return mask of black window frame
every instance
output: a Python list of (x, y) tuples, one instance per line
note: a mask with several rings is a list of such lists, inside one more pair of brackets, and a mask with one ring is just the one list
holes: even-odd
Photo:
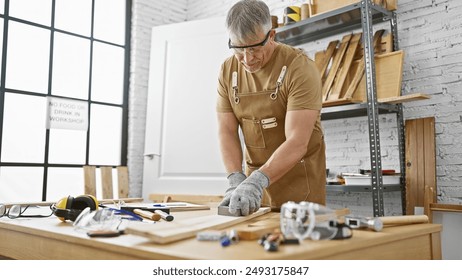
[[(124, 45), (121, 45), (106, 41), (94, 38), (94, 27), (95, 5), (96, 0), (92, 0), (91, 23), (91, 32), (90, 37), (55, 28), (55, 7), (56, 1), (52, 0), (51, 26), (48, 26), (9, 16), (9, 8), (10, 0), (5, 0), (4, 13), (0, 15), (4, 22), (3, 29), (3, 41), (0, 83), (0, 167), (43, 167), (42, 201), (47, 201), (47, 191), (48, 169), (56, 167), (75, 168), (81, 168), (85, 165), (89, 165), (90, 149), (91, 104), (117, 107), (122, 109), (122, 119), (120, 165), (127, 166), (128, 136), (128, 115), (130, 60), (130, 40), (131, 36), (132, 0), (125, 0), (126, 4), (125, 15), (125, 34)], [(46, 128), (44, 158), (43, 163), (19, 162), (4, 162), (1, 160), (3, 135), (3, 124), (5, 105), (5, 94), (7, 93), (20, 94), (32, 96), (66, 98), (66, 99), (84, 101), (88, 103), (88, 124), (86, 143), (86, 147), (85, 164), (53, 164), (48, 162), (49, 151), (50, 147), (50, 130)], [(18, 22), (32, 26), (45, 29), (50, 31), (50, 41), (48, 79), (48, 88), (46, 94), (6, 88), (5, 83), (7, 61), (9, 21)], [(90, 62), (88, 99), (81, 99), (51, 94), (53, 64), (54, 36), (56, 32), (90, 40)], [(123, 97), (122, 104), (115, 104), (95, 101), (91, 100), (92, 67), (93, 65), (93, 48), (94, 42), (102, 43), (124, 48), (124, 66)], [(102, 167), (97, 164), (96, 167)]]

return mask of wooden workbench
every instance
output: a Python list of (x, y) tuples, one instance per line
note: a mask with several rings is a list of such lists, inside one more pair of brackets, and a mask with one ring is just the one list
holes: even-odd
[[(85, 233), (75, 231), (71, 223), (63, 223), (55, 217), (30, 219), (22, 218), (13, 220), (2, 217), (0, 221), (0, 255), (7, 258), (18, 259), (75, 259), (162, 259), (166, 260), (185, 259), (219, 260), (230, 259), (262, 260), (267, 259), (387, 259), (391, 260), (406, 259), (441, 259), (441, 242), (440, 237), (441, 225), (435, 224), (419, 224), (384, 228), (381, 232), (375, 232), (368, 230), (354, 230), (352, 239), (344, 240), (328, 240), (318, 241), (306, 240), (300, 245), (285, 245), (280, 247), (278, 252), (267, 252), (255, 241), (243, 241), (224, 248), (218, 242), (206, 241), (198, 241), (192, 238), (163, 245), (155, 244), (145, 237), (128, 234), (109, 238), (88, 238)], [(175, 219), (187, 218), (192, 212), (175, 212)], [(216, 208), (209, 210), (194, 211), (194, 215), (208, 214), (212, 211), (216, 212)]]

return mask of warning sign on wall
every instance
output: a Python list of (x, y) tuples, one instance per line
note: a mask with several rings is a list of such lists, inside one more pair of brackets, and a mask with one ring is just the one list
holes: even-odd
[(52, 97), (48, 96), (47, 99), (47, 117), (46, 128), (48, 129), (52, 128), (57, 129), (80, 130), (86, 131), (88, 128), (88, 103), (84, 101), (81, 101), (63, 98)]

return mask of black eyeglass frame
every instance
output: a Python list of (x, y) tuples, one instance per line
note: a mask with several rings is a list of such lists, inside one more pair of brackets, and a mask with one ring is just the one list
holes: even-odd
[(228, 45), (229, 49), (241, 49), (252, 48), (266, 45), (267, 42), (270, 36), (271, 33), (271, 29), (266, 35), (264, 40), (262, 42), (250, 45), (244, 46), (235, 46), (231, 44), (231, 40), (229, 38)]
[[(23, 213), (32, 205), (27, 205), (24, 207), (21, 205), (13, 205), (9, 208), (2, 204), (0, 204), (0, 207), (2, 210), (0, 214), (0, 218), (4, 216), (6, 216), (11, 219), (14, 219), (22, 217), (27, 218), (43, 218), (50, 217), (53, 213), (53, 212), (48, 215), (23, 215)], [(18, 216), (12, 216), (11, 217), (10, 212), (13, 207), (20, 207)], [(51, 210), (51, 205), (50, 208)]]

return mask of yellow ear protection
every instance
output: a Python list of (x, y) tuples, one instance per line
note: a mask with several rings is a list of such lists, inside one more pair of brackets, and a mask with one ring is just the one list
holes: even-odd
[(94, 196), (90, 195), (82, 195), (76, 197), (68, 196), (61, 199), (52, 206), (53, 214), (58, 217), (62, 221), (70, 220), (75, 221), (78, 216), (85, 208), (90, 207), (91, 210), (98, 210), (98, 201)]

